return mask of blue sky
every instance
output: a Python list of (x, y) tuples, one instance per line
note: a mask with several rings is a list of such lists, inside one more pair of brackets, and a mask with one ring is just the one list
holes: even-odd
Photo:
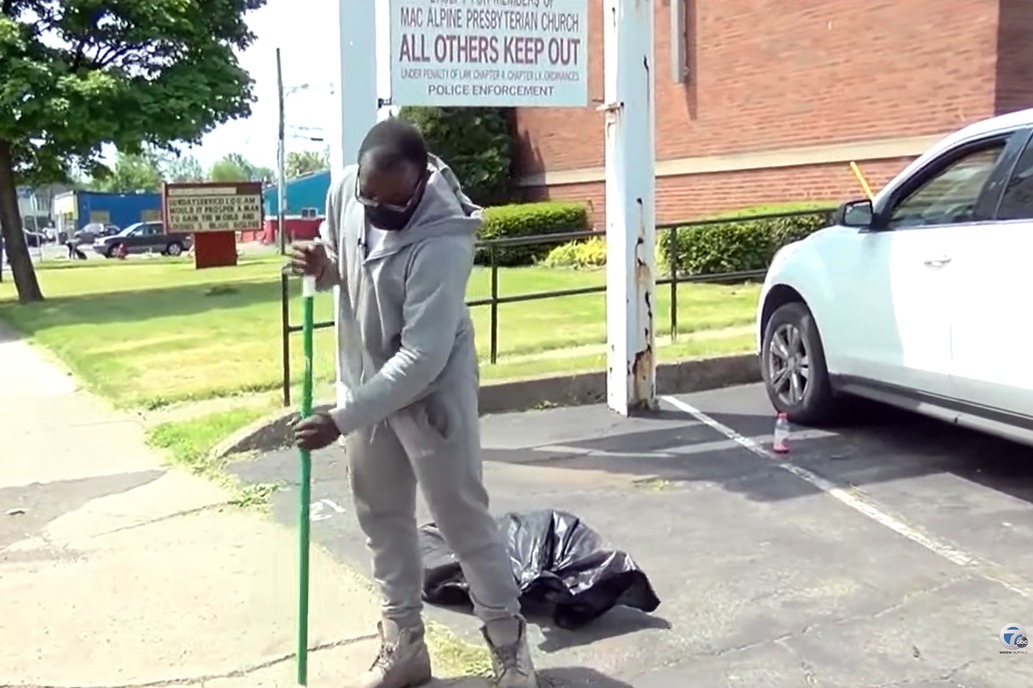
[[(251, 14), (248, 22), (257, 39), (249, 49), (240, 55), (241, 65), (250, 72), (255, 82), (256, 101), (251, 118), (222, 125), (206, 137), (202, 145), (189, 150), (205, 168), (228, 153), (241, 153), (255, 164), (275, 168), (276, 159), (277, 105), (275, 50), (281, 48), (285, 90), (307, 83), (310, 87), (295, 92), (287, 98), (285, 109), (288, 128), (287, 150), (321, 150), (325, 144), (308, 141), (301, 137), (290, 137), (291, 133), (330, 137), (337, 107), (333, 93), (338, 93), (338, 1), (353, 2), (357, 0), (269, 0), (265, 7)], [(389, 94), (387, 15), (387, 0), (376, 0), (378, 7), (378, 50), (384, 57), (379, 63), (380, 90), (382, 98)]]

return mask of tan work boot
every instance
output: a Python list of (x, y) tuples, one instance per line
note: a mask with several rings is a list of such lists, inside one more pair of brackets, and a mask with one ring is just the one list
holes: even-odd
[(356, 688), (416, 688), (429, 682), (432, 678), (431, 663), (422, 625), (415, 628), (400, 628), (391, 620), (385, 620), (377, 625), (381, 641), (380, 649), (370, 669), (360, 677), (356, 683)]
[(539, 684), (530, 654), (526, 636), (526, 621), (521, 617), (490, 622), (482, 631), (491, 652), (496, 688), (538, 688)]

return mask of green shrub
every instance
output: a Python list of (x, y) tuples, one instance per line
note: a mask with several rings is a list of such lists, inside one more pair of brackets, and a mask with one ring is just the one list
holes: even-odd
[(547, 267), (592, 268), (605, 266), (607, 257), (605, 240), (601, 237), (593, 237), (588, 239), (569, 242), (555, 247), (544, 260), (543, 264)]
[(664, 231), (658, 239), (657, 259), (659, 269), (669, 274), (673, 258), (678, 274), (703, 275), (766, 269), (777, 250), (783, 245), (803, 238), (830, 224), (830, 210), (828, 204), (796, 203), (770, 206), (752, 207), (703, 219), (721, 219), (809, 211), (814, 211), (805, 215), (761, 220), (748, 220), (706, 225), (687, 225)]
[[(480, 239), (487, 240), (584, 231), (588, 230), (588, 216), (586, 208), (582, 204), (562, 202), (542, 202), (491, 207), (485, 210)], [(544, 259), (556, 245), (554, 242), (537, 244), (494, 247), (495, 265), (506, 267), (529, 265)], [(480, 246), (477, 251), (476, 262), (481, 265), (491, 264), (491, 254), (488, 246)]]

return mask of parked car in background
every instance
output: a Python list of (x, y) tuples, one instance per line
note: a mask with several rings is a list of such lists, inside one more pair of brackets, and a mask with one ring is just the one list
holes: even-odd
[(120, 246), (124, 246), (128, 254), (139, 254), (153, 252), (177, 257), (191, 248), (193, 236), (186, 234), (166, 234), (162, 222), (142, 222), (128, 226), (117, 234), (96, 239), (92, 247), (95, 252), (111, 259), (118, 254)]
[(95, 223), (90, 223), (74, 233), (74, 237), (77, 244), (92, 244), (99, 238), (116, 235), (121, 231), (119, 227), (113, 224)]
[(820, 424), (831, 419), (841, 395), (856, 395), (899, 406), (943, 420), (1033, 445), (1033, 365), (1029, 365), (1031, 328), (1026, 310), (1033, 284), (1029, 261), (1033, 253), (1033, 109), (979, 122), (949, 136), (912, 163), (871, 200), (849, 201), (838, 209), (834, 225), (781, 249), (772, 261), (758, 304), (757, 328), (762, 371), (768, 394), (775, 408), (801, 424)]

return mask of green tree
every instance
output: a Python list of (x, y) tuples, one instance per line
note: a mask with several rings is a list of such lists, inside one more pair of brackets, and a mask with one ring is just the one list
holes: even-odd
[(240, 156), (232, 155), (228, 155), (214, 163), (209, 170), (208, 177), (211, 181), (224, 182), (250, 181), (251, 169), (250, 164), (245, 160), (239, 159)]
[(258, 181), (269, 182), (275, 179), (275, 173), (269, 168), (254, 165), (239, 153), (232, 153), (215, 162), (209, 170), (209, 177), (210, 181), (228, 182), (249, 181)]
[(160, 161), (160, 167), (165, 180), (169, 182), (200, 182), (205, 180), (205, 173), (199, 161), (195, 156), (175, 151), (168, 151), (163, 154)]
[(261, 181), (265, 183), (272, 183), (276, 181), (276, 172), (271, 168), (263, 166), (258, 166), (253, 168), (252, 173), (252, 180), (257, 181)]
[(285, 161), (285, 177), (289, 179), (314, 172), (330, 169), (329, 151), (325, 150), (321, 152), (313, 151), (293, 151), (287, 153)]
[(402, 107), (400, 117), (413, 123), (422, 131), (431, 152), (440, 157), (453, 169), (471, 199), (483, 206), (509, 202), (511, 189), (513, 140), (511, 125), (511, 110), (506, 108), (419, 107)]
[(160, 190), (164, 177), (161, 169), (159, 156), (153, 150), (135, 154), (118, 153), (113, 168), (102, 172), (88, 183), (88, 189), (109, 192), (156, 192)]
[(249, 115), (253, 81), (239, 65), (236, 54), (255, 40), (245, 21), (246, 13), (264, 6), (266, 0), (206, 0), (202, 3), (171, 0), (3, 0), (0, 7), (0, 221), (19, 299), (24, 303), (43, 299), (21, 228), (16, 185), (66, 181), (74, 168), (93, 178), (102, 178), (101, 145), (110, 142), (127, 155), (141, 153), (147, 144), (166, 149), (172, 142), (198, 143), (203, 135), (222, 122)]

